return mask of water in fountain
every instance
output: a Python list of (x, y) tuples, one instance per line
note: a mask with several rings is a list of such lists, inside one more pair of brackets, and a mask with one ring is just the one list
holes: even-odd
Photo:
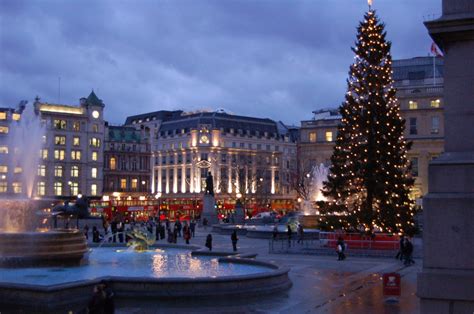
[(310, 178), (311, 180), (309, 184), (309, 200), (304, 200), (302, 205), (304, 214), (307, 215), (313, 215), (317, 213), (313, 206), (314, 202), (326, 200), (322, 192), (323, 186), (323, 182), (327, 180), (328, 172), (329, 168), (322, 163), (318, 166), (314, 166), (311, 171)]
[[(41, 123), (39, 116), (35, 112), (33, 105), (27, 105), (22, 113), (19, 121), (12, 120), (10, 124), (6, 143), (9, 148), (9, 153), (7, 156), (7, 163), (9, 171), (7, 181), (10, 185), (14, 182), (21, 182), (21, 193), (14, 193), (23, 199), (16, 198), (0, 199), (0, 209), (3, 217), (0, 221), (0, 229), (7, 231), (20, 231), (28, 229), (26, 225), (31, 218), (31, 204), (29, 200), (33, 195), (33, 193), (39, 160), (39, 152), (42, 147), (45, 130)], [(16, 170), (21, 169), (21, 172)]]

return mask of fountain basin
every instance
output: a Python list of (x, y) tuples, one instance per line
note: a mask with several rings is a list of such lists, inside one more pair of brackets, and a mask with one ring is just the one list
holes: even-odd
[(85, 307), (92, 294), (93, 286), (104, 280), (113, 290), (117, 298), (135, 300), (173, 299), (177, 302), (184, 302), (193, 299), (213, 298), (218, 297), (231, 298), (269, 294), (287, 289), (292, 286), (287, 274), (290, 269), (273, 264), (235, 256), (229, 257), (213, 256), (198, 256), (184, 246), (178, 248), (155, 249), (145, 253), (129, 252), (123, 248), (98, 248), (91, 251), (88, 265), (66, 268), (55, 267), (12, 269), (0, 268), (0, 308), (15, 309), (23, 309), (33, 303), (35, 312), (78, 311)]
[(0, 267), (19, 267), (53, 265), (78, 265), (81, 261), (88, 250), (85, 237), (82, 233), (77, 230), (63, 229), (58, 229), (53, 231), (39, 232), (0, 232)]

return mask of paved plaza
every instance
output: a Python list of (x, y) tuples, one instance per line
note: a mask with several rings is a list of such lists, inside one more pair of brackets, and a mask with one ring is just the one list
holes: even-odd
[[(404, 267), (401, 262), (393, 258), (373, 258), (348, 256), (345, 261), (337, 261), (336, 253), (332, 256), (324, 256), (297, 254), (270, 254), (268, 249), (269, 241), (264, 239), (251, 239), (241, 235), (238, 244), (238, 251), (248, 253), (257, 253), (260, 260), (273, 262), (291, 267), (289, 275), (293, 283), (293, 287), (285, 293), (241, 299), (219, 299), (190, 301), (183, 303), (177, 303), (173, 301), (142, 302), (138, 300), (116, 300), (117, 313), (294, 313), (385, 313), (389, 314), (402, 313), (419, 313), (419, 301), (415, 294), (416, 290), (416, 275), (421, 269), (421, 260), (417, 258), (414, 266)], [(381, 274), (394, 271), (402, 275), (401, 296), (399, 302), (383, 302)], [(230, 236), (213, 233), (214, 251), (232, 251)], [(204, 245), (206, 235), (210, 233), (210, 229), (204, 230), (199, 227), (195, 238), (191, 239), (191, 244)], [(178, 244), (185, 242), (180, 237)]]

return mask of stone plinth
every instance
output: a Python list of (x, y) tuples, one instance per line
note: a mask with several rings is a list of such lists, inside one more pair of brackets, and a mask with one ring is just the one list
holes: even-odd
[(218, 222), (218, 218), (217, 211), (215, 207), (215, 200), (214, 196), (207, 194), (206, 193), (203, 197), (203, 209), (201, 217), (201, 224), (205, 217), (208, 221), (208, 225), (217, 224)]
[(298, 221), (302, 224), (303, 228), (308, 229), (316, 229), (318, 226), (318, 222), (319, 216), (317, 215), (302, 215), (298, 217)]
[(245, 222), (245, 210), (242, 204), (241, 203), (237, 203), (235, 207), (235, 210), (233, 222), (235, 224), (244, 224)]
[(431, 35), (445, 55), (444, 69), (445, 153), (429, 164), (429, 192), (424, 198), (423, 269), (418, 278), (418, 289), (417, 294), (420, 298), (421, 313), (474, 313), (474, 307), (474, 126), (474, 5), (472, 0), (443, 0), (443, 16), (439, 19), (425, 23)]

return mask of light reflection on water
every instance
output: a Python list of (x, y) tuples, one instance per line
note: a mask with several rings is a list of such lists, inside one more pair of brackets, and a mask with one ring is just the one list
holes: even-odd
[[(108, 276), (166, 278), (192, 278), (232, 276), (260, 273), (271, 271), (271, 269), (262, 266), (227, 263), (219, 263), (217, 258), (205, 256), (192, 256), (190, 251), (177, 249), (153, 250), (139, 253), (127, 250), (119, 250), (112, 248), (101, 248), (91, 250), (88, 265), (66, 268), (51, 267), (12, 269), (0, 268), (0, 282), (25, 283), (43, 285), (49, 285)], [(58, 269), (64, 270), (59, 272)]]

